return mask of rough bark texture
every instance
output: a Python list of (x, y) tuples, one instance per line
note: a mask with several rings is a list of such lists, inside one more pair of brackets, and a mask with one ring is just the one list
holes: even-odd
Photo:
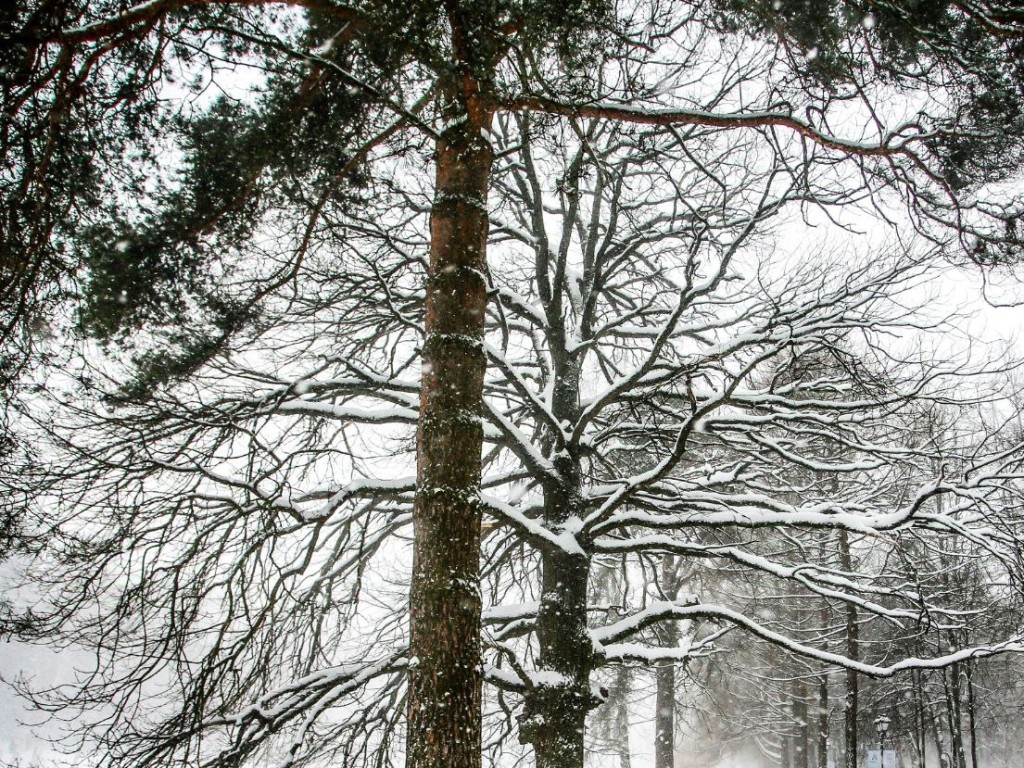
[(550, 552), (543, 556), (542, 597), (538, 616), (537, 633), (540, 646), (540, 665), (543, 682), (528, 693), (520, 726), (521, 740), (533, 744), (538, 768), (582, 768), (584, 756), (584, 733), (587, 714), (597, 703), (590, 690), (589, 677), (594, 663), (592, 646), (586, 624), (586, 598), (590, 561), (585, 555)]
[[(858, 768), (858, 753), (859, 749), (858, 738), (859, 680), (857, 673), (852, 670), (847, 670), (845, 675), (846, 683), (846, 696), (844, 704), (844, 724), (846, 768)], [(848, 630), (854, 633), (848, 637), (848, 654), (856, 652), (857, 645), (856, 638), (856, 612), (854, 608), (848, 607), (847, 611), (854, 617), (848, 621)], [(856, 656), (848, 655), (850, 659), (857, 660)]]
[(436, 191), (431, 216), (430, 274), (427, 292), (420, 418), (418, 432), (418, 489), (414, 521), (414, 558), (410, 600), (411, 631), (410, 654), (415, 661), (410, 676), (407, 748), (408, 768), (478, 768), (481, 764), (481, 706), (479, 557), (481, 513), (478, 501), (481, 470), (482, 431), (481, 416), (485, 359), (482, 347), (486, 298), (485, 267), (488, 226), (486, 200), (493, 155), (490, 145), (481, 138), (481, 127), (489, 127), (489, 115), (471, 115), (446, 131), (437, 143)]
[[(585, 723), (588, 712), (601, 701), (590, 690), (590, 676), (595, 660), (587, 623), (588, 588), (591, 562), (585, 551), (570, 552), (551, 548), (542, 553), (542, 588), (536, 628), (539, 647), (539, 665), (542, 682), (526, 695), (520, 723), (520, 740), (534, 746), (537, 768), (583, 768)], [(552, 462), (558, 474), (558, 481), (546, 484), (544, 491), (544, 521), (556, 533), (582, 516), (581, 471), (579, 459), (556, 443)], [(554, 359), (552, 409), (557, 420), (578, 418), (580, 372), (578, 361), (569, 353)], [(553, 346), (563, 350), (565, 346), (560, 339)]]

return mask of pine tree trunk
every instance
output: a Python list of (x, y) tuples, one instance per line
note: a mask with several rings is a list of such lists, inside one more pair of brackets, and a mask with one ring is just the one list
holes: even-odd
[(426, 297), (421, 401), (418, 431), (418, 484), (414, 520), (414, 554), (410, 601), (410, 677), (406, 766), (410, 768), (478, 768), (481, 764), (481, 699), (479, 559), (481, 513), (478, 501), (481, 472), (482, 434), (481, 414), (485, 359), (482, 346), (487, 295), (485, 282), (488, 227), (486, 201), (493, 157), (491, 146), (481, 138), (481, 128), (489, 128), (490, 116), (469, 110), (469, 118), (450, 127), (437, 142), (436, 189), (431, 215), (430, 267)]

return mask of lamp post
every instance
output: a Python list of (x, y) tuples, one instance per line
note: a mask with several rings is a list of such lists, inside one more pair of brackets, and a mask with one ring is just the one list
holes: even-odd
[(878, 716), (874, 722), (878, 737), (880, 754), (881, 752), (884, 756), (884, 740), (892, 719), (885, 716)]

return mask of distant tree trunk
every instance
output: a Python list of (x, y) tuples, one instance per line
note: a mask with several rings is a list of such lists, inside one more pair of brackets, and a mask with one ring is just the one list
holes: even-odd
[(947, 738), (949, 735), (949, 729), (941, 726), (938, 705), (930, 712), (929, 722), (939, 758), (941, 768), (952, 768), (950, 757), (952, 751), (950, 747), (947, 743)]
[[(857, 768), (858, 750), (858, 710), (859, 680), (857, 671), (847, 669), (845, 675), (844, 726), (845, 758), (845, 768)], [(852, 660), (859, 661), (859, 639), (856, 607), (849, 602), (846, 606), (846, 655)], [(840, 565), (844, 572), (852, 572), (852, 562), (847, 531), (839, 531), (839, 543)]]
[[(829, 727), (830, 723), (829, 698), (829, 676), (827, 671), (822, 670), (818, 677), (818, 685), (816, 707), (816, 717), (814, 722), (815, 744), (815, 768), (828, 768)], [(822, 627), (830, 626), (833, 622), (833, 611), (828, 601), (822, 601), (819, 613), (819, 620)], [(830, 552), (833, 548), (829, 537), (821, 537), (819, 556), (821, 563), (829, 562)], [(836, 488), (833, 481), (833, 494)], [(825, 648), (829, 647), (826, 641)]]
[(793, 682), (792, 690), (793, 702), (793, 716), (795, 723), (795, 741), (793, 751), (793, 762), (794, 768), (810, 768), (810, 733), (806, 686), (802, 678), (796, 677)]
[(913, 698), (915, 705), (915, 740), (917, 768), (926, 768), (925, 760), (927, 739), (926, 718), (925, 702), (923, 686), (923, 676), (921, 670), (914, 670), (912, 674)]
[(971, 768), (979, 768), (978, 758), (975, 698), (975, 694), (973, 682), (973, 662), (969, 661), (964, 663), (968, 700), (969, 727), (970, 733), (971, 747), (970, 751), (971, 757)]
[(792, 744), (793, 738), (791, 733), (787, 730), (781, 737), (780, 754), (780, 762), (781, 768), (794, 768), (792, 757)]
[(817, 709), (817, 758), (816, 762), (817, 768), (828, 768), (829, 722), (829, 679), (827, 673), (822, 673), (819, 677)]
[(961, 727), (961, 701), (959, 665), (954, 665), (948, 669), (943, 671), (943, 680), (946, 703), (946, 718), (950, 739), (952, 761), (955, 768), (966, 768), (966, 757), (963, 743)]
[[(675, 758), (674, 740), (675, 734), (675, 703), (676, 671), (674, 663), (660, 665), (656, 670), (655, 755), (655, 768), (674, 768)], [(662, 558), (661, 581), (662, 591), (669, 600), (677, 599), (681, 587), (678, 571), (679, 559), (669, 555)], [(665, 647), (677, 647), (679, 639), (679, 630), (677, 625), (673, 622), (660, 627), (660, 642)]]
[(674, 768), (675, 700), (676, 677), (674, 664), (668, 663), (657, 667), (656, 674), (655, 752), (655, 768)]
[(617, 671), (614, 685), (616, 706), (615, 719), (616, 746), (619, 758), (619, 768), (631, 768), (631, 748), (629, 734), (629, 701), (631, 678), (630, 669), (622, 665)]
[[(431, 215), (430, 265), (426, 297), (421, 400), (417, 439), (418, 483), (414, 519), (414, 550), (410, 600), (410, 676), (406, 765), (410, 768), (478, 768), (481, 764), (481, 698), (479, 561), (481, 512), (478, 500), (481, 471), (482, 435), (481, 413), (485, 360), (482, 344), (486, 303), (486, 245), (489, 225), (486, 205), (493, 155), (490, 144), (481, 138), (481, 130), (490, 127), (490, 114), (472, 103), (464, 107), (469, 119), (455, 121), (436, 144), (436, 184)], [(465, 101), (464, 95), (447, 94), (452, 102)]]

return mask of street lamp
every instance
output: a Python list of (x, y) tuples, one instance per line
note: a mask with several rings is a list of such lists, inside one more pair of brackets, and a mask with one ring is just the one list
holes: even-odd
[(892, 719), (885, 716), (878, 716), (874, 722), (879, 742), (879, 747), (880, 751), (884, 751), (884, 740)]

